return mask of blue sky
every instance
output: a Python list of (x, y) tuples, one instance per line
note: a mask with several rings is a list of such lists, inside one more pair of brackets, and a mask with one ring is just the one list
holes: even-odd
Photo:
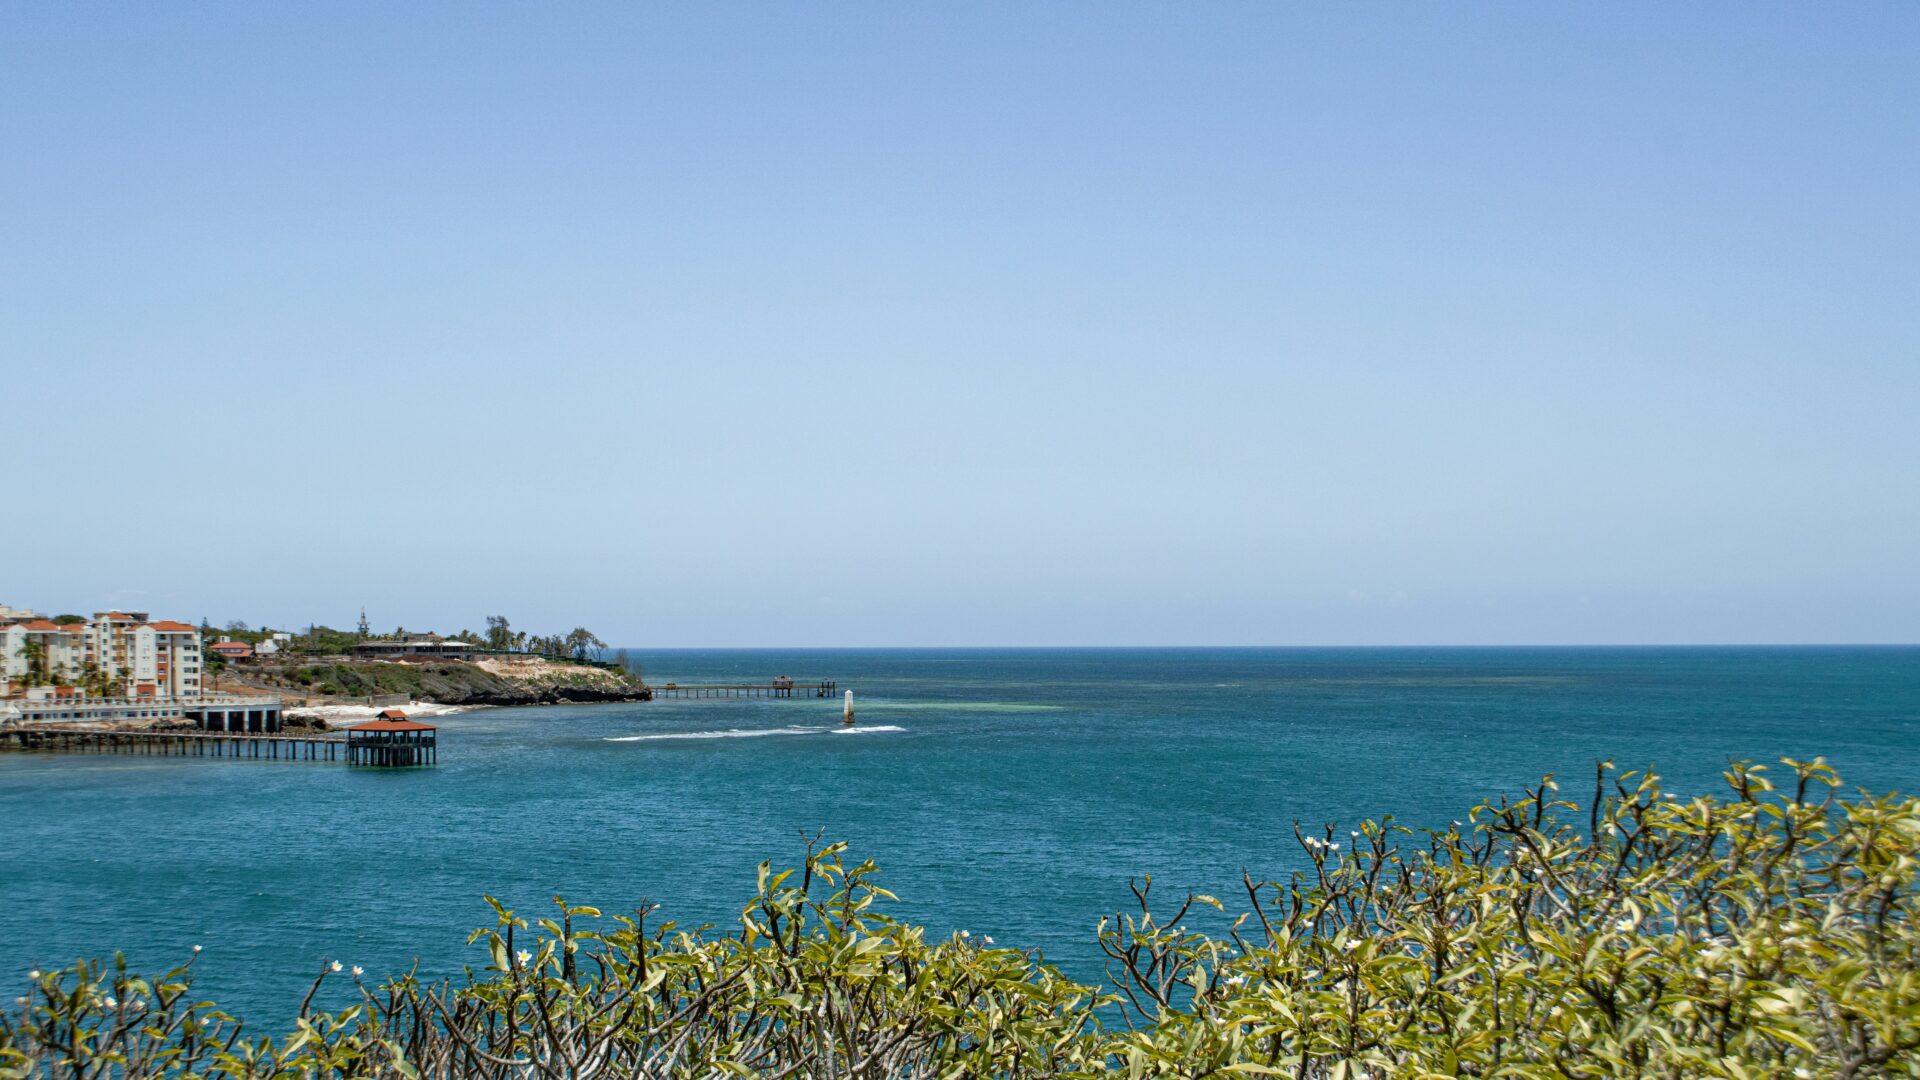
[(1920, 9), (1910, 5), (506, 5), (10, 6), (0, 18), (0, 404), (14, 525), (0, 532), (0, 601), (60, 610), (132, 605), (191, 619), (350, 624), (364, 603), (377, 625), (453, 629), (501, 612), (534, 631), (585, 625), (630, 646), (1920, 641)]

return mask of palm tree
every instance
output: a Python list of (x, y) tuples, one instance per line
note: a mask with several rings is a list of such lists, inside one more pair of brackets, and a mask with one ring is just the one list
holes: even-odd
[(48, 680), (46, 649), (44, 641), (30, 635), (25, 640), (23, 651), (27, 664), (27, 687), (43, 686)]

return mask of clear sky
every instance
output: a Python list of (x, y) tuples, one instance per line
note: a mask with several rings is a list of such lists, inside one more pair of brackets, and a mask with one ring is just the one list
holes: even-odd
[(394, 625), (452, 630), (500, 612), (534, 632), (585, 625), (626, 646), (1920, 641), (1920, 5), (1890, 4), (1273, 5), (1265, 4), (9, 4), (0, 15), (0, 443), (10, 512), (0, 534), (0, 602), (60, 611), (129, 605), (194, 620)]

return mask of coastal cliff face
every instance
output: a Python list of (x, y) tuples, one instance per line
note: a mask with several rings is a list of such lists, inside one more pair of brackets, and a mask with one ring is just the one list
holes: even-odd
[(474, 662), (435, 660), (418, 662), (333, 659), (272, 664), (254, 663), (230, 670), (221, 677), (222, 684), (247, 685), (320, 704), (361, 699), (371, 695), (407, 694), (415, 701), (449, 705), (494, 705), (499, 706), (647, 700), (652, 694), (640, 680), (619, 670), (529, 656), (488, 657)]

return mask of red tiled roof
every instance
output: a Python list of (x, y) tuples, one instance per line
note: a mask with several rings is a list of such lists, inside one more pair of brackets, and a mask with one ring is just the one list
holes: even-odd
[(40, 619), (20, 624), (27, 630), (44, 632), (48, 631), (65, 632), (71, 632), (68, 627), (44, 619)]
[(193, 632), (195, 628), (190, 625), (174, 621), (158, 621), (149, 625), (156, 631), (168, 633)]
[(379, 718), (393, 720), (395, 719), (402, 720), (408, 719), (408, 716), (402, 709), (390, 708), (382, 711)]
[(390, 732), (436, 730), (435, 726), (404, 719), (387, 719), (383, 718), (350, 726), (347, 731), (386, 731)]

